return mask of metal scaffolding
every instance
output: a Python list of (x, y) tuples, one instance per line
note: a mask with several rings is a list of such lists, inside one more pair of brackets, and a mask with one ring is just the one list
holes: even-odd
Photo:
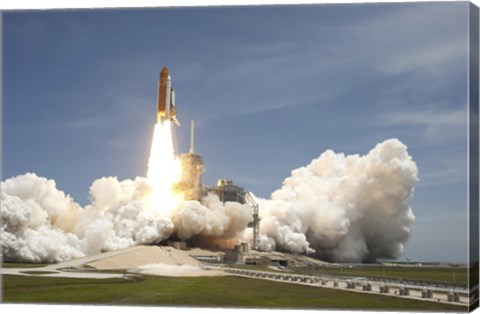
[(237, 202), (243, 204), (245, 203), (245, 192), (243, 188), (239, 186), (233, 184), (232, 180), (224, 179), (219, 179), (216, 186), (210, 187), (207, 188), (207, 192), (212, 192), (216, 194), (223, 203), (228, 202)]
[(248, 227), (252, 227), (253, 229), (252, 246), (254, 250), (259, 250), (259, 244), (260, 238), (259, 240), (260, 224), (259, 211), (259, 207), (253, 196), (250, 192), (246, 192), (245, 197), (246, 203), (250, 205), (253, 209), (253, 221), (248, 224)]

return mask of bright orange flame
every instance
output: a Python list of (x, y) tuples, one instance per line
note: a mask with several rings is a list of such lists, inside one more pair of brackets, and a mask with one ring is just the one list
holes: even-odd
[(147, 196), (147, 202), (152, 209), (161, 211), (164, 215), (169, 215), (171, 211), (179, 205), (183, 198), (183, 195), (174, 191), (173, 187), (181, 179), (181, 165), (179, 160), (175, 158), (174, 149), (172, 138), (172, 130), (170, 120), (163, 122), (158, 122), (155, 127), (152, 143), (150, 156), (148, 164), (147, 178), (152, 188), (152, 193)]

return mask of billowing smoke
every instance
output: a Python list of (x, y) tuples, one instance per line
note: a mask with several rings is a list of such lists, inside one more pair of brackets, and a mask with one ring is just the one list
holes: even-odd
[(210, 194), (203, 199), (203, 205), (197, 201), (186, 201), (181, 204), (173, 214), (172, 218), (175, 228), (176, 233), (180, 239), (185, 240), (197, 235), (226, 238), (235, 238), (241, 234), (252, 219), (252, 210), (249, 205), (226, 201), (224, 205), (219, 199), (217, 195)]
[[(83, 208), (69, 196), (56, 188), (55, 182), (30, 173), (7, 179), (1, 183), (1, 227), (0, 231), (1, 253), (5, 261), (41, 262), (57, 262), (141, 244), (158, 243), (172, 236), (184, 240), (195, 237), (242, 240), (251, 236), (251, 229), (247, 229), (247, 225), (252, 219), (252, 210), (248, 205), (231, 202), (222, 203), (216, 195), (208, 195), (201, 203), (196, 201), (184, 201), (170, 213), (153, 209), (145, 199), (152, 189), (147, 178), (120, 181), (114, 177), (102, 178), (93, 182), (89, 191), (91, 203)], [(294, 252), (312, 253), (333, 261), (361, 261), (384, 257), (396, 257), (403, 251), (403, 244), (407, 241), (414, 216), (407, 202), (413, 191), (413, 185), (417, 178), (417, 169), (402, 142), (392, 139), (379, 144), (365, 156), (336, 154), (328, 150), (309, 165), (292, 171), (292, 175), (284, 181), (283, 187), (273, 193), (270, 200), (259, 200), (261, 221), (261, 247), (265, 250), (279, 249)]]
[(169, 237), (175, 232), (180, 238), (185, 239), (195, 235), (222, 237), (234, 237), (245, 229), (251, 217), (251, 210), (249, 206), (236, 203), (221, 203), (216, 195), (207, 197), (205, 206), (197, 202), (185, 202), (170, 216), (165, 216), (161, 211), (150, 208), (143, 198), (151, 189), (146, 178), (120, 181), (114, 177), (102, 178), (94, 181), (90, 188), (91, 203), (83, 208), (56, 188), (55, 182), (31, 173), (27, 173), (7, 180), (1, 183), (1, 229), (0, 238), (2, 255), (5, 261), (40, 262), (57, 262), (141, 244), (157, 243)]
[(282, 187), (273, 193), (271, 200), (259, 200), (261, 221), (261, 247), (266, 250), (279, 249), (300, 253), (313, 253), (318, 257), (332, 261), (345, 262), (358, 262), (372, 260), (379, 258), (396, 258), (402, 253), (404, 243), (408, 240), (414, 216), (406, 201), (412, 196), (414, 183), (417, 179), (418, 170), (415, 163), (409, 155), (406, 146), (396, 139), (390, 139), (379, 144), (365, 156), (337, 154), (330, 150), (325, 152), (307, 166), (293, 170), (290, 177), (285, 180)]

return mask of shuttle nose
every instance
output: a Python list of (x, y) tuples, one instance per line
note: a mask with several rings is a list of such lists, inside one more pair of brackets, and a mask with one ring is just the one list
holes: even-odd
[(163, 68), (160, 74), (160, 78), (162, 78), (167, 79), (170, 75), (169, 71), (167, 67), (163, 67)]

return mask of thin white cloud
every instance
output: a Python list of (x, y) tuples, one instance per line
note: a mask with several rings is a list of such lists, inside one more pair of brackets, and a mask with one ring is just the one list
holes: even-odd
[[(111, 127), (112, 125), (127, 121), (131, 121), (134, 119), (145, 119), (149, 117), (154, 117), (155, 107), (155, 102), (149, 105), (147, 99), (140, 97), (123, 96), (123, 97), (114, 96), (109, 104), (99, 104), (95, 107), (100, 108), (97, 116), (79, 117), (66, 117), (57, 123), (49, 124), (43, 124), (39, 127), (42, 129), (73, 130), (78, 130), (105, 127)], [(154, 118), (152, 118), (152, 125), (154, 122)], [(111, 107), (107, 110), (103, 108)], [(115, 110), (111, 110), (113, 106)]]
[(449, 125), (465, 125), (467, 116), (466, 107), (462, 107), (458, 109), (441, 111), (435, 110), (411, 111), (399, 112), (395, 112), (389, 113), (384, 116), (389, 123), (396, 124), (432, 125), (434, 124)]
[(466, 137), (468, 121), (467, 118), (467, 106), (454, 109), (444, 109), (440, 110), (428, 109), (420, 110), (396, 111), (380, 114), (376, 119), (380, 125), (396, 125), (408, 127), (408, 126), (419, 127), (423, 129), (423, 138), (432, 142), (445, 142), (461, 138), (462, 137)]
[[(412, 90), (427, 95), (434, 94), (452, 80), (451, 72), (457, 73), (463, 63), (466, 72), (467, 48), (467, 25), (463, 18), (467, 8), (460, 5), (420, 4), (400, 6), (377, 16), (370, 15), (361, 20), (355, 20), (334, 26), (335, 33), (328, 33), (333, 24), (321, 22), (314, 24), (303, 25), (305, 31), (296, 40), (267, 42), (251, 46), (230, 47), (231, 53), (241, 53), (249, 57), (240, 63), (232, 63), (212, 73), (207, 82), (210, 86), (220, 86), (227, 82), (232, 86), (242, 86), (243, 93), (235, 96), (246, 105), (228, 108), (230, 114), (253, 113), (299, 105), (313, 101), (321, 102), (334, 97), (347, 94), (358, 85), (355, 74), (360, 71), (365, 74), (365, 81), (385, 79), (396, 77), (401, 79), (393, 84), (386, 84), (374, 93), (389, 98), (404, 98), (406, 90), (411, 94)], [(428, 128), (428, 137), (434, 139), (444, 134), (437, 134), (438, 128)], [(221, 115), (225, 114), (220, 107), (216, 114)], [(412, 122), (415, 117), (404, 117)], [(225, 92), (238, 93), (238, 89)], [(305, 41), (304, 38), (319, 39)], [(415, 124), (428, 124), (420, 121)], [(220, 98), (218, 103), (225, 103)], [(317, 86), (313, 89), (312, 82)], [(450, 124), (445, 121), (442, 125)]]
[(60, 121), (57, 123), (47, 124), (43, 124), (39, 126), (40, 129), (44, 129), (67, 130), (73, 130), (88, 129), (100, 127), (110, 125), (113, 121), (107, 117), (79, 117), (81, 118), (76, 118), (68, 120), (67, 119)]
[[(457, 166), (458, 167), (449, 168), (433, 172), (423, 173), (425, 174), (420, 174), (420, 181), (416, 184), (420, 187), (425, 187), (445, 185), (466, 182), (467, 178), (465, 167)], [(466, 165), (466, 159), (465, 162)]]
[(126, 142), (127, 141), (116, 139), (112, 139), (107, 142), (109, 146), (116, 149), (120, 149), (127, 148), (128, 146)]
[(71, 122), (68, 124), (66, 124), (67, 127), (73, 129), (83, 129), (97, 127), (104, 126), (110, 124), (110, 122), (108, 118), (103, 117), (99, 117), (95, 118), (84, 118)]
[[(412, 6), (407, 4), (402, 8), (366, 21), (362, 24), (356, 26), (353, 32), (358, 40), (355, 44), (360, 46), (357, 51), (366, 53), (365, 57), (370, 58), (379, 70), (392, 74), (400, 74), (415, 71), (427, 71), (438, 76), (452, 65), (456, 66), (459, 62), (463, 62), (466, 70), (468, 51), (467, 21), (463, 17), (467, 15), (467, 3), (463, 8), (458, 4), (446, 4), (442, 5), (426, 4)], [(371, 45), (375, 50), (367, 49), (361, 49), (362, 43)], [(454, 18), (456, 13), (459, 18)]]

